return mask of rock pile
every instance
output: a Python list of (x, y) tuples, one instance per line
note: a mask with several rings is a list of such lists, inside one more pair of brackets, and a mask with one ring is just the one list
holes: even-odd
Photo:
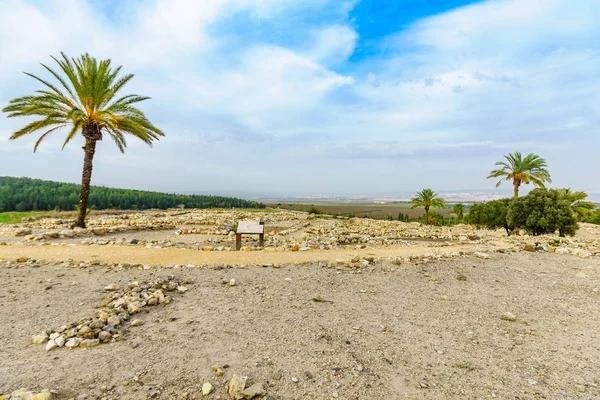
[(125, 326), (137, 327), (143, 325), (143, 320), (131, 318), (144, 308), (172, 302), (172, 293), (184, 294), (188, 289), (173, 277), (169, 276), (165, 279), (158, 280), (153, 282), (139, 282), (135, 281), (123, 288), (113, 283), (103, 288), (108, 294), (96, 309), (93, 317), (86, 318), (77, 322), (66, 324), (56, 329), (43, 331), (32, 337), (32, 344), (45, 344), (47, 351), (63, 347), (72, 349), (76, 347), (92, 347), (102, 343), (117, 341), (122, 339)]
[(0, 400), (51, 400), (56, 397), (51, 392), (46, 389), (40, 392), (29, 391), (26, 389), (19, 389), (9, 394), (5, 395), (0, 394)]

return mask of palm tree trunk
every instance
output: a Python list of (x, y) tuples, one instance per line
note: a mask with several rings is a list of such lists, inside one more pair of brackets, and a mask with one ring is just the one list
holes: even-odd
[(516, 180), (515, 179), (513, 183), (514, 187), (514, 199), (518, 198), (518, 195), (519, 191), (520, 181)]
[(92, 163), (96, 148), (97, 139), (86, 137), (86, 143), (84, 147), (84, 163), (82, 177), (82, 181), (80, 193), (79, 208), (79, 212), (77, 221), (75, 225), (82, 228), (85, 228), (85, 220), (87, 212), (93, 164)]

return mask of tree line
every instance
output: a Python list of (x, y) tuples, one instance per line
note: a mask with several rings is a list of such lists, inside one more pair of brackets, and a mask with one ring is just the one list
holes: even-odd
[[(176, 207), (182, 204), (187, 208), (266, 208), (263, 203), (236, 198), (207, 195), (192, 195), (170, 194), (156, 192), (126, 189), (118, 189), (103, 187), (91, 186), (89, 201), (90, 206), (96, 209), (164, 209)], [(44, 211), (57, 209), (70, 211), (75, 210), (79, 204), (80, 185), (67, 183), (28, 178), (0, 177), (0, 211)]]

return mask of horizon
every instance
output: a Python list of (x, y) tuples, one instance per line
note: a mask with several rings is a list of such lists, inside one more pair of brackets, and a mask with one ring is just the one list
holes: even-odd
[[(188, 195), (208, 195), (232, 197), (268, 203), (281, 202), (321, 202), (374, 203), (409, 202), (416, 192), (405, 191), (366, 193), (355, 192), (341, 193), (285, 193), (237, 191), (233, 190), (216, 192), (192, 191), (179, 191), (161, 193)], [(512, 189), (498, 188), (494, 190), (466, 190), (444, 191), (437, 193), (449, 203), (461, 202), (466, 204), (512, 197)], [(116, 189), (124, 189), (148, 191), (157, 191), (138, 187), (122, 187), (94, 184), (91, 186), (101, 186)], [(590, 192), (587, 200), (600, 205), (600, 193)], [(531, 185), (521, 186), (521, 195), (526, 195), (535, 187)], [(41, 179), (35, 177), (13, 176), (13, 178)], [(66, 182), (59, 181), (63, 183), (80, 185), (78, 181)], [(547, 187), (551, 189), (556, 187)]]
[[(495, 189), (496, 180), (485, 179), (498, 160), (515, 151), (538, 154), (546, 160), (555, 186), (587, 191), (592, 201), (600, 201), (600, 182), (589, 177), (600, 174), (595, 152), (599, 145), (600, 87), (596, 72), (600, 67), (600, 1), (582, 0), (575, 5), (567, 0), (465, 0), (431, 1), (319, 0), (282, 2), (275, 0), (216, 0), (211, 2), (154, 0), (129, 2), (89, 0), (11, 0), (0, 5), (0, 62), (0, 103), (4, 107), (10, 99), (32, 93), (42, 86), (22, 72), (48, 77), (40, 63), (53, 67), (51, 57), (64, 51), (73, 58), (87, 52), (98, 58), (108, 58), (136, 77), (122, 90), (152, 97), (140, 107), (167, 136), (151, 148), (131, 138), (124, 156), (109, 139), (99, 143), (91, 185), (167, 192), (212, 194), (245, 193), (266, 196), (399, 196), (428, 187), (439, 193), (511, 193), (510, 181)], [(81, 183), (82, 137), (60, 150), (66, 131), (54, 133), (33, 153), (38, 134), (11, 142), (8, 137), (26, 121), (0, 117), (0, 174)], [(532, 185), (523, 185), (523, 195)]]

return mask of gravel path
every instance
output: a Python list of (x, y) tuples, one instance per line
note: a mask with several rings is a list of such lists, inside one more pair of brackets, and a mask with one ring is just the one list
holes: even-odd
[(421, 245), (379, 248), (295, 251), (247, 251), (232, 252), (204, 251), (170, 248), (151, 248), (131, 246), (99, 246), (95, 245), (49, 246), (30, 246), (16, 245), (0, 246), (0, 258), (12, 258), (27, 257), (37, 259), (65, 261), (69, 259), (84, 261), (96, 259), (108, 262), (116, 262), (138, 264), (194, 264), (198, 265), (219, 264), (241, 265), (280, 264), (286, 264), (325, 261), (335, 261), (339, 259), (348, 261), (355, 256), (372, 256), (377, 258), (450, 254), (460, 252), (491, 251), (509, 247), (504, 243), (480, 245), (476, 244), (455, 245), (442, 247), (434, 247)]

